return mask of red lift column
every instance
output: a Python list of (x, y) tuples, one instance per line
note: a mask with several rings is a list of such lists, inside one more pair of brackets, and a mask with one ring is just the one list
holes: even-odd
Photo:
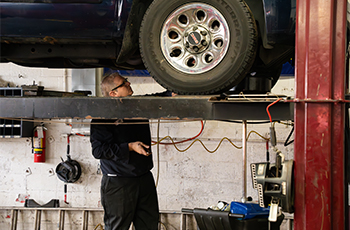
[(344, 145), (344, 117), (345, 107), (344, 103), (345, 79), (346, 8), (347, 4), (346, 0), (297, 0), (296, 52), (295, 141), (295, 202), (294, 229), (299, 230), (341, 230), (345, 229), (345, 212)]

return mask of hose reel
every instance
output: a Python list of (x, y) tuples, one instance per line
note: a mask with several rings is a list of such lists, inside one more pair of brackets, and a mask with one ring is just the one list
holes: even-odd
[(62, 162), (57, 165), (56, 169), (56, 173), (59, 179), (66, 183), (73, 183), (77, 181), (80, 178), (81, 174), (81, 168), (80, 164), (76, 161), (71, 159), (70, 154), (70, 141), (69, 139), (70, 135), (68, 135), (67, 138), (67, 160), (65, 161), (61, 158)]
[(71, 159), (70, 156), (71, 155), (67, 155), (67, 159), (65, 162), (61, 157), (62, 162), (57, 165), (56, 169), (56, 173), (59, 179), (66, 183), (73, 183), (77, 181), (80, 178), (81, 174), (81, 168), (80, 164), (76, 161)]

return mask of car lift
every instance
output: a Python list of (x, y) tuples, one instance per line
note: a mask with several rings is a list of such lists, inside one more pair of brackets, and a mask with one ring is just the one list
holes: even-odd
[[(145, 97), (108, 98), (90, 97), (1, 97), (0, 102), (0, 117), (7, 118), (48, 119), (64, 119), (68, 118), (81, 119), (106, 119), (131, 118), (160, 119), (188, 119), (221, 120), (268, 120), (268, 116), (266, 112), (266, 107), (271, 103), (276, 100), (276, 96), (271, 97), (267, 96), (261, 98), (245, 99), (241, 97), (237, 98), (225, 98), (205, 96), (187, 96), (165, 97), (154, 97), (149, 96)], [(278, 103), (272, 107), (270, 111), (275, 120), (289, 120), (293, 119), (293, 103)]]
[[(47, 96), (25, 97), (4, 97), (0, 98), (0, 107), (5, 109), (0, 111), (0, 118), (18, 118), (33, 119), (33, 121), (41, 121), (49, 119), (96, 119), (141, 118), (170, 120), (242, 120), (243, 125), (242, 148), (243, 157), (242, 168), (243, 172), (242, 195), (241, 201), (246, 204), (247, 198), (247, 120), (260, 120), (265, 121), (272, 117), (267, 114), (272, 114), (273, 120), (293, 120), (293, 104), (287, 96), (269, 95), (241, 95), (215, 96), (199, 96), (153, 97), (149, 96), (143, 97), (107, 98), (73, 96), (51, 97)], [(293, 181), (285, 178), (276, 178), (276, 183), (283, 184), (288, 183), (288, 187), (292, 187)], [(281, 194), (281, 199), (286, 201), (291, 199), (292, 190), (287, 193)], [(291, 178), (292, 170), (288, 173), (283, 173), (284, 177)], [(250, 225), (256, 220), (248, 220), (249, 224), (244, 221), (238, 223)], [(267, 178), (259, 176), (259, 183), (263, 183)], [(287, 169), (284, 165), (281, 165), (283, 172)], [(279, 220), (279, 226), (283, 218), (283, 214)], [(273, 196), (277, 197), (276, 190)], [(292, 212), (292, 210), (286, 209), (285, 211)], [(23, 94), (28, 93), (22, 89)], [(266, 225), (268, 220), (264, 218)], [(279, 102), (282, 98), (284, 102)], [(277, 219), (270, 223), (276, 222)]]

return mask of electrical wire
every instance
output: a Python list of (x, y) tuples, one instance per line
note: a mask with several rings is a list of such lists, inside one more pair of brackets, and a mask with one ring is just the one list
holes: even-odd
[[(86, 135), (78, 133), (72, 133), (74, 134), (70, 133), (72, 134), (68, 134), (68, 144), (69, 142), (69, 136), (73, 135), (85, 137), (85, 136), (89, 136), (87, 135)], [(72, 128), (73, 128), (72, 124), (66, 124), (69, 126)]]
[[(234, 147), (238, 149), (242, 149), (242, 147), (235, 145), (229, 138), (225, 137), (222, 138), (217, 146), (214, 150), (209, 150), (205, 145), (200, 139), (196, 139), (193, 141), (192, 141), (190, 145), (184, 149), (180, 149), (176, 146), (176, 142), (174, 142), (173, 138), (169, 136), (165, 136), (154, 144), (157, 144), (162, 141), (168, 138), (171, 142), (170, 144), (174, 145), (175, 149), (180, 152), (184, 152), (191, 148), (195, 142), (200, 142), (200, 143), (207, 152), (212, 153), (216, 152), (224, 140), (226, 140)], [(249, 132), (247, 136), (247, 141), (253, 132), (266, 141), (270, 140), (257, 132), (253, 130)]]
[(280, 121), (275, 121), (275, 122), (286, 125), (294, 126), (294, 125), (293, 121), (292, 123), (287, 123)]
[(267, 139), (266, 144), (266, 161), (269, 162), (270, 161), (269, 146), (269, 142)]
[[(259, 121), (255, 122), (247, 122), (247, 124), (261, 124), (270, 123), (270, 121)], [(242, 124), (243, 123), (242, 121), (228, 120), (217, 120), (220, 121), (234, 123)]]
[(217, 147), (213, 150), (209, 150), (200, 139), (196, 139), (192, 141), (190, 145), (186, 148), (182, 150), (177, 147), (172, 137), (168, 136), (165, 137), (160, 140), (161, 143), (161, 141), (166, 139), (169, 138), (177, 151), (181, 152), (185, 152), (186, 151), (190, 148), (192, 147), (195, 142), (200, 142), (204, 149), (208, 152), (213, 153), (217, 151), (223, 141), (225, 140), (230, 141), (228, 142), (236, 148), (239, 149), (243, 148), (234, 144), (230, 139), (226, 137), (222, 138)]
[[(181, 143), (182, 143), (186, 141), (189, 141), (199, 136), (203, 131), (203, 125), (199, 134), (196, 135), (196, 137), (190, 138), (183, 141), (177, 142), (175, 142), (171, 136), (166, 136), (159, 140), (159, 127), (158, 125), (157, 132), (157, 142), (151, 141), (154, 143), (151, 145), (157, 145), (157, 155), (158, 153), (159, 154), (159, 144), (161, 144), (174, 145), (175, 149), (180, 152), (184, 152), (191, 148), (195, 142), (200, 142), (200, 143), (207, 152), (212, 153), (216, 152), (224, 140), (226, 140), (237, 149), (242, 149), (242, 147), (240, 147), (234, 144), (230, 139), (226, 137), (222, 138), (217, 146), (214, 150), (209, 150), (205, 145), (200, 139), (196, 139), (190, 143), (190, 145), (184, 149), (180, 149), (175, 145)], [(254, 130), (252, 130), (248, 133), (247, 138), (247, 142), (253, 132), (254, 134), (258, 135), (261, 138), (266, 141), (268, 141), (271, 139), (266, 137), (265, 137), (256, 131)], [(170, 139), (171, 142), (169, 143), (162, 143), (163, 139), (164, 141), (166, 139)], [(159, 155), (158, 156), (158, 160), (159, 159)]]
[(167, 230), (166, 226), (165, 225), (165, 224), (160, 221), (158, 222), (163, 226), (165, 230)]
[(282, 100), (284, 99), (280, 98), (275, 101), (269, 104), (266, 109), (270, 122), (272, 123), (272, 120), (271, 115), (269, 111), (269, 108), (273, 105)]
[(99, 228), (102, 230), (103, 230), (103, 227), (101, 223), (100, 223), (96, 225), (94, 229), (95, 230), (97, 230)]
[(257, 132), (253, 130), (252, 131), (251, 130), (247, 136), (247, 140), (248, 140), (251, 134), (251, 133), (255, 133), (256, 134), (263, 139), (267, 141), (270, 140), (270, 139), (263, 136)]
[[(261, 102), (261, 100), (253, 100), (249, 98), (246, 97), (243, 92), (240, 92), (239, 95), (242, 95), (244, 99), (245, 99), (252, 102)], [(275, 94), (270, 92), (270, 94), (268, 91), (267, 95), (272, 95), (276, 97), (278, 100), (279, 96)]]
[(245, 97), (244, 93), (242, 92), (240, 92), (239, 95), (242, 95), (244, 98), (245, 99), (251, 102), (259, 102), (257, 100), (253, 100), (249, 98)]
[[(199, 133), (195, 136), (191, 138), (189, 138), (185, 140), (180, 141), (171, 143), (165, 143), (159, 142), (158, 138), (157, 141), (158, 142), (152, 141), (153, 145), (154, 144), (170, 145), (183, 143), (195, 139), (201, 135), (204, 129), (204, 124), (202, 119), (201, 121), (201, 129)], [(159, 130), (159, 119), (158, 121), (158, 132)], [(157, 133), (157, 138), (159, 137)]]
[(289, 141), (289, 140), (291, 136), (294, 131), (294, 125), (288, 136), (284, 143), (284, 145), (285, 147), (289, 145), (295, 141), (293, 140)]

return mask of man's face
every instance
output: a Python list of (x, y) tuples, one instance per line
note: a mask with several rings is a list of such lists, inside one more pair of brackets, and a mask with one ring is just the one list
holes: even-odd
[(130, 81), (129, 83), (125, 78), (120, 76), (116, 76), (114, 79), (114, 87), (121, 86), (116, 89), (111, 91), (110, 91), (109, 95), (113, 97), (122, 97), (131, 96), (133, 93), (133, 91), (130, 85)]

